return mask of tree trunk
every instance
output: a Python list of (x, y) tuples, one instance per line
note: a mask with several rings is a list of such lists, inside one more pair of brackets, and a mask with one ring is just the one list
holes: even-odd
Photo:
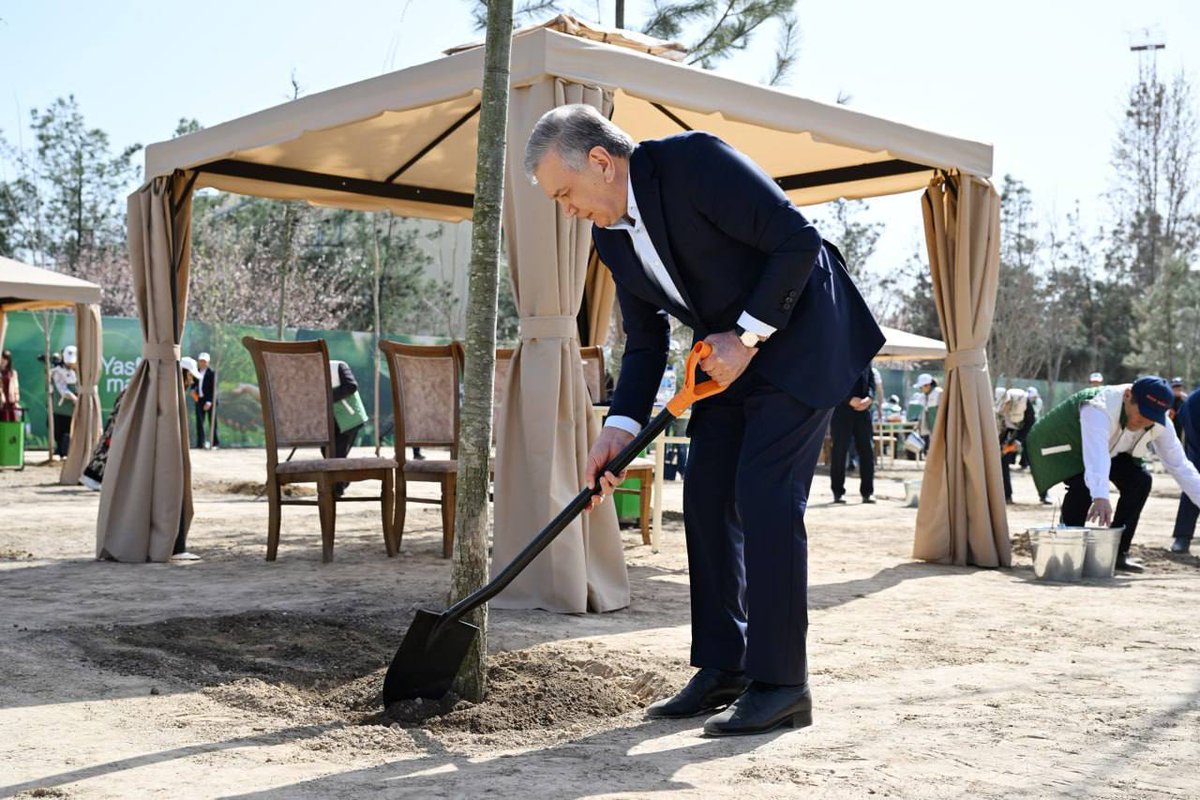
[[(379, 241), (376, 217), (372, 216), (373, 251), (374, 259), (373, 282), (374, 344), (373, 353), (374, 406), (373, 415), (373, 432), (375, 455), (379, 457), (381, 449), (380, 426), (380, 363), (379, 352), (381, 337), (380, 306), (381, 262), (379, 248)], [(404, 458), (401, 453), (399, 458)]]
[[(499, 256), (507, 123), (512, 25), (512, 0), (494, 0), (488, 3), (484, 77), (478, 135), (471, 260), (469, 276), (466, 345), (465, 394), (461, 417), (454, 559), (452, 571), (452, 603), (482, 586), (488, 580), (487, 557), (489, 461), (493, 391)], [(485, 605), (471, 614), (468, 621), (478, 626), (481, 631), (456, 681), (456, 691), (467, 700), (480, 702), (486, 694), (486, 634), (487, 610)]]

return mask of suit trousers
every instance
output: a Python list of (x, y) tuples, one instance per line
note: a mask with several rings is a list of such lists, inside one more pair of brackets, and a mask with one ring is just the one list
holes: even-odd
[(200, 402), (196, 404), (195, 412), (196, 422), (196, 448), (202, 448), (207, 441), (205, 430), (206, 430), (206, 420), (212, 427), (212, 444), (219, 447), (220, 443), (218, 432), (218, 424), (213, 414), (214, 409), (208, 409), (207, 411), (203, 409), (203, 401)]
[(871, 409), (857, 412), (844, 403), (833, 409), (830, 423), (831, 445), (830, 466), (831, 488), (835, 498), (840, 498), (845, 492), (846, 456), (852, 440), (857, 454), (860, 478), (860, 495), (865, 498), (874, 494), (874, 476), (875, 466), (873, 444), (873, 430)]
[[(1127, 453), (1120, 453), (1112, 458), (1109, 477), (1120, 493), (1111, 525), (1124, 528), (1118, 553), (1123, 555), (1128, 553), (1142, 511), (1150, 493), (1152, 478), (1139, 459), (1135, 459)], [(1084, 476), (1081, 472), (1065, 481), (1066, 490), (1061, 509), (1062, 522), (1069, 526), (1085, 526), (1087, 513), (1093, 499), (1084, 481)]]
[(695, 666), (745, 672), (751, 679), (774, 684), (798, 685), (807, 681), (807, 541), (803, 515), (831, 411), (807, 406), (754, 374), (742, 375), (726, 392), (695, 405), (688, 431), (692, 441), (684, 489), (684, 511), (691, 594), (692, 630), (691, 662)]
[[(1180, 500), (1174, 525), (1173, 538), (1180, 539), (1189, 544), (1193, 540), (1197, 520), (1200, 515), (1200, 509), (1196, 506), (1185, 492), (1181, 492)], [(1184, 447), (1186, 455), (1195, 467), (1200, 468), (1200, 454), (1187, 442)]]

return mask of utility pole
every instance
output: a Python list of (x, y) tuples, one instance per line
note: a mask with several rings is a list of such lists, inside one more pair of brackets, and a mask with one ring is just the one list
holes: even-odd
[[(1164, 93), (1157, 80), (1157, 53), (1166, 48), (1165, 37), (1160, 29), (1147, 27), (1136, 30), (1131, 34), (1129, 50), (1138, 54), (1138, 81), (1142, 88), (1148, 87), (1155, 110), (1155, 117), (1151, 126), (1152, 152), (1158, 154), (1160, 126), (1159, 121)], [(1149, 239), (1150, 251), (1150, 263), (1153, 276), (1157, 277), (1159, 269), (1158, 256), (1157, 191), (1159, 183), (1158, 158), (1152, 157), (1148, 166), (1150, 173), (1148, 182), (1149, 196), (1144, 199), (1151, 217), (1147, 222), (1151, 227)]]

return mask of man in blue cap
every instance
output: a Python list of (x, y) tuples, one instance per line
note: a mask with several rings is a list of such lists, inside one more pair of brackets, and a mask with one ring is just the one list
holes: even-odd
[[(1143, 565), (1128, 555), (1141, 512), (1150, 494), (1152, 479), (1143, 462), (1148, 454), (1155, 453), (1192, 502), (1200, 501), (1200, 473), (1186, 457), (1172, 424), (1168, 424), (1167, 413), (1175, 400), (1170, 385), (1159, 376), (1145, 376), (1130, 384), (1090, 387), (1072, 395), (1037, 422), (1030, 431), (1027, 441), (1032, 474), (1040, 494), (1061, 481), (1067, 489), (1062, 505), (1062, 523), (1069, 526), (1081, 526), (1090, 521), (1101, 526), (1124, 527), (1116, 569), (1128, 572), (1143, 572)], [(1109, 482), (1117, 486), (1121, 496), (1114, 512), (1109, 496)]]

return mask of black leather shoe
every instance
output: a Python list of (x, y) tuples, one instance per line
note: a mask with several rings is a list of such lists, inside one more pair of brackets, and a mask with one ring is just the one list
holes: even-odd
[(846, 504), (846, 501), (843, 496), (839, 495), (835, 496), (832, 502), (835, 504)]
[(873, 496), (867, 495), (862, 498), (862, 502), (865, 504), (873, 504), (876, 502)]
[(1190, 549), (1190, 541), (1180, 537), (1174, 538), (1170, 550), (1170, 552), (1177, 554), (1188, 554)]
[(1143, 573), (1145, 569), (1143, 564), (1139, 561), (1124, 554), (1118, 554), (1115, 569), (1118, 571), (1133, 573)]
[(717, 668), (708, 667), (700, 669), (680, 692), (673, 696), (656, 702), (646, 708), (646, 717), (672, 719), (692, 717), (710, 713), (727, 705), (737, 699), (751, 682), (741, 673), (732, 673)]
[(799, 686), (781, 686), (754, 682), (732, 705), (706, 721), (703, 732), (708, 736), (748, 735), (768, 732), (780, 727), (803, 728), (812, 725), (812, 698), (807, 684)]

